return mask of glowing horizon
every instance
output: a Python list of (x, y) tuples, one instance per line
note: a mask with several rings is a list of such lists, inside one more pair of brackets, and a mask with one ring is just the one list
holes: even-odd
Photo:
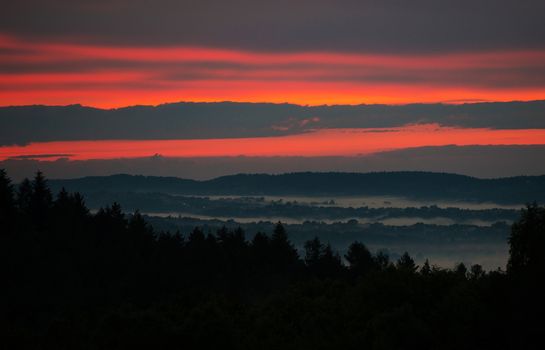
[(297, 156), (315, 157), (320, 156), (358, 156), (409, 148), (454, 145), (458, 146), (481, 145), (545, 145), (545, 129), (494, 130), (483, 128), (464, 128), (442, 127), (436, 124), (427, 124), (392, 128), (340, 129), (324, 129), (306, 133), (286, 136), (219, 139), (171, 140), (116, 140), (39, 142), (21, 146), (0, 146), (0, 161), (11, 159), (36, 159), (53, 161), (63, 157), (72, 160), (135, 158), (156, 156), (171, 157), (235, 157), (239, 156), (256, 157)]
[(242, 102), (294, 103), (303, 105), (362, 104), (454, 103), (478, 101), (525, 101), (545, 99), (545, 81), (535, 71), (545, 70), (545, 50), (517, 50), (473, 51), (433, 54), (395, 54), (313, 51), (289, 52), (265, 52), (207, 47), (177, 46), (114, 46), (60, 42), (27, 41), (8, 35), (0, 35), (0, 81), (0, 106), (39, 104), (48, 105), (80, 104), (100, 108), (115, 108), (133, 105), (156, 105), (174, 101), (205, 102), (229, 101)]

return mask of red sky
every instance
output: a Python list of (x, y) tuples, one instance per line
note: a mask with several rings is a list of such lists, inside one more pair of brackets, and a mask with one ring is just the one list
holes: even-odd
[[(393, 1), (364, 0), (340, 2), (329, 0), (222, 1), (148, 0), (71, 1), (13, 0), (0, 10), (0, 106), (78, 104), (105, 109), (139, 105), (156, 105), (174, 102), (266, 102), (305, 105), (465, 103), (545, 100), (545, 27), (543, 23), (544, 1), (495, 0), (493, 4), (471, 0), (461, 0), (439, 3), (435, 0)], [(9, 157), (42, 155), (44, 161), (66, 156), (74, 160), (150, 157), (157, 153), (165, 157), (278, 156), (349, 156), (418, 147), (453, 145), (545, 145), (545, 125), (542, 101), (520, 104), (479, 104), (467, 109), (463, 106), (413, 106), (388, 108), (372, 105), (360, 119), (358, 107), (339, 107), (315, 117), (312, 111), (298, 111), (299, 105), (285, 109), (270, 105), (254, 109), (245, 106), (246, 115), (229, 103), (193, 111), (191, 118), (185, 106), (152, 109), (140, 108), (106, 111), (81, 108), (2, 108), (0, 118), (0, 163), (17, 163)], [(280, 130), (291, 121), (318, 120), (291, 130)], [(435, 163), (444, 156), (445, 149), (438, 146)], [(496, 147), (494, 159), (502, 159), (503, 147)], [(389, 129), (365, 129), (365, 127), (396, 125)], [(526, 158), (538, 158), (529, 149)], [(290, 136), (257, 137), (270, 134)]]
[(207, 157), (240, 156), (346, 156), (367, 155), (379, 152), (417, 147), (455, 145), (461, 146), (472, 145), (545, 145), (545, 129), (496, 130), (477, 128), (452, 128), (429, 124), (392, 128), (350, 129), (328, 129), (296, 135), (277, 137), (189, 140), (158, 140), (136, 141), (132, 140), (74, 141), (32, 143), (25, 146), (8, 146), (0, 147), (0, 161), (12, 157), (29, 157), (46, 160), (53, 160), (64, 157), (74, 160), (105, 159), (148, 157), (157, 154), (166, 157)]
[(52, 41), (30, 41), (3, 34), (0, 40), (0, 106), (33, 104), (62, 105), (77, 103), (105, 108), (142, 104), (157, 104), (176, 101), (209, 101), (288, 102), (300, 104), (344, 104), (377, 103), (399, 104), (421, 102), (439, 102), (535, 100), (545, 98), (545, 76), (535, 73), (545, 70), (545, 50), (511, 50), (469, 51), (450, 53), (400, 54), (357, 53), (316, 51), (300, 52), (270, 52), (186, 46), (146, 46), (78, 44)]

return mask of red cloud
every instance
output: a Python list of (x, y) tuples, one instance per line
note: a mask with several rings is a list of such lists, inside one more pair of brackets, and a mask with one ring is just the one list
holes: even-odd
[[(545, 145), (545, 129), (494, 130), (482, 128), (463, 128), (441, 127), (435, 124), (391, 128), (347, 129), (326, 129), (289, 136), (219, 139), (189, 140), (145, 140), (66, 141), (34, 143), (24, 146), (8, 146), (0, 147), (0, 161), (5, 159), (27, 157), (31, 154), (34, 159), (54, 160), (63, 156), (73, 160), (130, 158), (147, 157), (159, 154), (164, 157), (198, 157), (263, 156), (267, 157), (278, 156), (350, 156), (371, 154), (379, 152), (418, 147), (454, 145), (460, 146), (475, 145)], [(56, 154), (60, 157), (50, 156)]]
[(0, 37), (0, 105), (33, 104), (64, 104), (79, 103), (101, 107), (116, 107), (138, 104), (157, 104), (172, 101), (215, 101), (224, 100), (258, 102), (289, 102), (301, 104), (319, 104), (402, 103), (481, 100), (494, 101), (545, 99), (545, 50), (506, 51), (416, 55), (329, 52), (271, 53), (196, 47), (122, 47), (22, 41), (5, 35)]

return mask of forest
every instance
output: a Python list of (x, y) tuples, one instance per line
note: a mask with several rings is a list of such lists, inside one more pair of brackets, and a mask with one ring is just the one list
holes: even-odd
[(213, 232), (197, 226), (185, 233), (155, 230), (138, 211), (127, 215), (116, 202), (91, 214), (82, 195), (63, 190), (53, 193), (42, 173), (14, 185), (5, 171), (0, 170), (0, 268), (3, 274), (0, 300), (0, 335), (6, 348), (55, 349), (194, 349), (542, 349), (544, 345), (545, 311), (545, 208), (535, 203), (528, 204), (513, 224), (508, 238), (509, 258), (506, 270), (485, 271), (480, 265), (465, 266), (463, 262), (450, 269), (427, 261), (419, 267), (407, 252), (394, 260), (383, 252), (373, 252), (362, 242), (354, 241), (342, 256), (318, 236), (305, 242), (303, 251), (298, 251), (288, 237), (285, 226), (278, 222), (271, 232), (261, 232), (248, 239), (243, 229), (222, 227)]

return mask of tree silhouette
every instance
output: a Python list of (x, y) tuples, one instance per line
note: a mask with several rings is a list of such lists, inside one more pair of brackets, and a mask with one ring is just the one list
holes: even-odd
[(40, 170), (36, 174), (32, 183), (32, 192), (30, 196), (30, 211), (31, 219), (38, 229), (44, 229), (48, 223), (49, 213), (53, 205), (52, 194), (47, 184), (47, 181)]
[(428, 259), (426, 259), (420, 271), (420, 272), (423, 276), (427, 276), (431, 275), (432, 271), (430, 264)]
[(312, 268), (318, 266), (320, 261), (321, 255), (322, 257), (324, 247), (318, 237), (315, 238), (306, 242), (304, 246), (305, 252), (304, 260), (306, 265)]
[(466, 278), (467, 276), (468, 270), (466, 266), (463, 262), (459, 262), (461, 263), (456, 264), (454, 271), (457, 275), (463, 278)]
[(379, 269), (384, 271), (385, 270), (391, 266), (389, 256), (386, 252), (382, 251), (380, 251), (375, 255), (374, 260), (376, 265)]
[(327, 276), (336, 276), (342, 273), (343, 267), (340, 256), (337, 252), (333, 252), (332, 246), (328, 243), (324, 247), (322, 255), (320, 258), (321, 269), (323, 274)]
[(358, 275), (363, 275), (371, 270), (376, 269), (376, 265), (371, 253), (363, 243), (358, 242), (354, 242), (349, 246), (347, 254), (345, 254), (345, 258), (349, 264), (350, 271)]
[(0, 199), (3, 219), (13, 220), (12, 232), (0, 234), (0, 270), (4, 282), (0, 291), (0, 340), (17, 340), (12, 349), (24, 343), (28, 348), (106, 348), (149, 347), (172, 348), (224, 347), (230, 349), (312, 349), (359, 348), (390, 349), (413, 348), (426, 349), (483, 348), (506, 349), (543, 349), (544, 312), (543, 235), (544, 208), (529, 206), (514, 225), (509, 242), (510, 254), (508, 274), (501, 271), (484, 272), (480, 265), (472, 265), (469, 273), (462, 263), (451, 269), (440, 269), (425, 262), (419, 272), (414, 261), (406, 252), (393, 265), (385, 252), (371, 253), (362, 242), (351, 243), (345, 256), (349, 265), (346, 269), (330, 244), (325, 244), (317, 237), (306, 242), (304, 259), (299, 257), (283, 225), (278, 222), (271, 235), (256, 233), (249, 242), (242, 228), (195, 227), (185, 239), (181, 233), (156, 231), (138, 211), (126, 216), (116, 202), (90, 214), (81, 195), (62, 190), (53, 199), (41, 172), (34, 181), (23, 181), (15, 194), (6, 172), (0, 172)]
[(509, 252), (510, 254), (507, 267), (509, 273), (519, 274), (528, 273), (534, 275), (538, 275), (545, 276), (545, 254), (543, 254), (545, 247), (545, 208), (539, 206), (534, 202), (522, 210), (521, 217), (518, 221), (513, 224), (511, 234), (509, 240), (510, 248)]
[(401, 270), (411, 272), (415, 272), (418, 268), (414, 261), (410, 256), (408, 252), (404, 252), (404, 254), (398, 259), (396, 263), (396, 267)]
[(485, 273), (485, 272), (481, 265), (479, 264), (473, 264), (470, 268), (470, 275), (471, 279), (476, 280), (482, 278)]
[(305, 250), (305, 256), (304, 261), (310, 271), (318, 276), (325, 277), (334, 275), (338, 273), (343, 269), (339, 255), (334, 253), (330, 244), (323, 245), (317, 236), (315, 238), (306, 242), (304, 246)]
[(522, 349), (537, 349), (543, 347), (543, 329), (545, 329), (545, 320), (543, 316), (545, 312), (545, 301), (543, 297), (545, 293), (545, 207), (539, 207), (535, 201), (521, 211), (521, 217), (512, 225), (511, 234), (508, 241), (510, 246), (507, 269), (510, 279), (510, 299), (512, 316), (511, 331), (511, 343)]
[(20, 184), (18, 188), (17, 195), (17, 205), (22, 215), (26, 216), (30, 216), (31, 208), (31, 204), (33, 192), (32, 184), (28, 178), (25, 178)]
[(275, 226), (275, 227), (270, 240), (271, 253), (274, 258), (274, 264), (278, 266), (280, 270), (281, 269), (294, 269), (298, 263), (299, 257), (295, 248), (289, 240), (287, 233), (283, 225), (279, 221)]
[(14, 216), (16, 211), (13, 185), (11, 183), (11, 179), (8, 178), (7, 174), (4, 169), (0, 169), (0, 225), (5, 233), (11, 232), (13, 228)]
[(132, 241), (133, 241), (140, 257), (140, 258), (148, 259), (152, 251), (153, 244), (156, 238), (152, 227), (149, 226), (142, 216), (138, 210), (129, 218), (127, 229)]

